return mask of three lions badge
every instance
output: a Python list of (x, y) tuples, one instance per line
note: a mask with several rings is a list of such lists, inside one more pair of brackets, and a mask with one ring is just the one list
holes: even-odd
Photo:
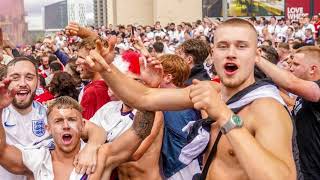
[(39, 137), (43, 136), (45, 133), (45, 123), (43, 119), (39, 119), (41, 120), (32, 120), (32, 130), (35, 135)]

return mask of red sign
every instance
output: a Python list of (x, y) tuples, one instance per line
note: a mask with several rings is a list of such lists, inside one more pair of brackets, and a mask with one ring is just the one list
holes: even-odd
[(310, 11), (310, 1), (308, 0), (301, 1), (293, 0), (286, 0), (286, 17), (289, 19), (296, 20), (300, 18), (302, 16), (309, 13)]

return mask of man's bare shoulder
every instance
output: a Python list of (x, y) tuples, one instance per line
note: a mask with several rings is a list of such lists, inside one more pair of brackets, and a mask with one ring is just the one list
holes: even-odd
[[(287, 164), (287, 165), (295, 173), (295, 167), (292, 152), (292, 141), (293, 127), (291, 118), (289, 113), (284, 106), (278, 101), (272, 98), (263, 98), (256, 100), (250, 105), (249, 110), (253, 117), (253, 125), (254, 137), (260, 145)], [(295, 177), (294, 173), (291, 177)]]
[(255, 120), (254, 123), (256, 127), (261, 125), (272, 124), (286, 123), (288, 125), (287, 123), (291, 123), (291, 119), (288, 111), (287, 111), (285, 106), (278, 101), (272, 98), (261, 98), (252, 102), (249, 107), (248, 112), (253, 116)]

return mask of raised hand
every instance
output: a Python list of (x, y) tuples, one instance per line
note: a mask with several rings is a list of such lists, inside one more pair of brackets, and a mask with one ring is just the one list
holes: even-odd
[(8, 87), (11, 81), (8, 79), (4, 79), (6, 80), (0, 81), (0, 110), (1, 110), (6, 107), (10, 105), (16, 93), (16, 92), (13, 88), (12, 90), (8, 89)]
[(86, 57), (84, 63), (89, 66), (90, 69), (96, 72), (100, 72), (98, 73), (105, 71), (111, 71), (111, 69), (110, 67), (99, 53), (96, 49), (90, 51), (90, 55)]
[(86, 57), (86, 60), (79, 63), (82, 63), (86, 65), (94, 71), (99, 72), (101, 72), (106, 71), (111, 72), (111, 68), (110, 68), (109, 64), (113, 62), (115, 55), (115, 51), (114, 49), (116, 41), (116, 37), (111, 37), (108, 42), (109, 46), (108, 48), (103, 47), (102, 43), (100, 40), (96, 40), (96, 49), (90, 51), (90, 55)]
[(147, 85), (154, 88), (159, 87), (163, 77), (163, 68), (161, 64), (161, 62), (154, 58), (148, 58), (142, 57), (139, 59), (140, 67), (140, 73), (141, 81), (142, 79), (145, 83)]
[(141, 39), (135, 37), (131, 40), (134, 40), (131, 42), (133, 42), (132, 44), (135, 49), (139, 50), (142, 55), (148, 58), (149, 57), (151, 57), (150, 53), (148, 51), (144, 45)]
[(73, 163), (75, 167), (76, 172), (80, 174), (84, 174), (85, 173), (89, 175), (90, 174), (94, 173), (96, 168), (97, 160), (98, 147), (94, 145), (88, 144), (86, 144), (86, 145), (79, 153), (75, 158)]
[(89, 28), (81, 27), (78, 23), (74, 22), (71, 22), (67, 25), (66, 30), (66, 34), (69, 36), (78, 36), (82, 38), (86, 38), (92, 36), (97, 36), (99, 35), (94, 32), (88, 29)]
[(115, 55), (115, 46), (117, 42), (117, 40), (116, 36), (111, 36), (108, 40), (108, 48), (105, 48), (102, 43), (101, 40), (98, 39), (96, 42), (96, 48), (99, 53), (104, 59), (108, 64), (112, 63), (114, 59)]
[(135, 38), (132, 38), (132, 43), (133, 47), (137, 49), (138, 50), (142, 50), (140, 49), (144, 48), (144, 45), (142, 41), (140, 40), (142, 39), (137, 38), (133, 37)]

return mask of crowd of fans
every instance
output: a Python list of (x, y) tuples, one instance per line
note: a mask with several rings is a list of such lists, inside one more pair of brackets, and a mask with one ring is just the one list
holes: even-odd
[[(82, 27), (73, 22), (64, 29), (46, 37), (31, 45), (13, 45), (9, 38), (4, 38), (0, 55), (0, 105), (2, 124), (0, 131), (0, 179), (69, 179), (86, 179), (203, 179), (207, 177), (219, 179), (283, 179), (320, 179), (320, 51), (318, 41), (320, 34), (320, 15), (305, 15), (297, 20), (273, 17), (252, 17), (245, 20), (234, 18), (224, 21), (206, 18), (194, 22), (170, 23), (164, 26), (159, 21), (152, 25), (112, 25), (97, 27)], [(229, 114), (246, 119), (240, 124), (220, 124), (220, 116)], [(221, 92), (222, 95), (216, 97), (207, 91)], [(232, 131), (233, 127), (243, 129), (248, 129), (244, 132)], [(234, 136), (245, 139), (241, 146), (241, 141), (233, 140)], [(220, 107), (220, 101), (227, 105), (228, 111)], [(239, 79), (242, 84), (236, 85), (231, 83)], [(210, 101), (219, 105), (209, 108)], [(226, 60), (225, 64), (220, 63), (222, 55)], [(250, 81), (251, 68), (255, 79)], [(75, 150), (75, 152), (70, 159), (66, 156)], [(13, 89), (12, 98), (7, 93)], [(66, 155), (60, 159), (59, 152)], [(221, 75), (221, 67), (226, 75)], [(68, 149), (69, 145), (78, 148)], [(215, 83), (205, 84), (199, 81)], [(265, 122), (257, 121), (264, 118)], [(246, 74), (246, 79), (240, 79)], [(83, 141), (88, 142), (85, 147)], [(76, 126), (75, 122), (80, 119)]]

